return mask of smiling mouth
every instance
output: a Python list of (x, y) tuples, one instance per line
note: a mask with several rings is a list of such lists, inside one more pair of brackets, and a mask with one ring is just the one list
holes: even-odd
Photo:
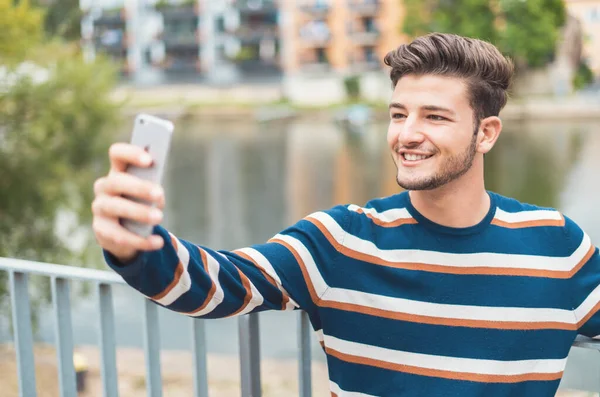
[(427, 159), (433, 156), (431, 155), (421, 155), (406, 153), (404, 153), (400, 156), (406, 161), (419, 161)]

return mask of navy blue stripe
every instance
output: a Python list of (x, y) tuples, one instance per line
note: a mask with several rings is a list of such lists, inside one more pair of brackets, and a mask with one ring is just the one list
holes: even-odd
[(442, 356), (497, 360), (562, 359), (567, 356), (576, 335), (575, 331), (549, 330), (505, 330), (459, 327), (415, 323), (372, 316), (366, 314), (342, 311), (335, 309), (323, 308), (321, 312), (325, 334), (341, 339), (395, 350)]
[(331, 380), (338, 384), (340, 388), (346, 391), (360, 392), (377, 396), (391, 396), (414, 397), (433, 396), (456, 397), (478, 396), (493, 397), (533, 396), (540, 397), (551, 397), (555, 395), (559, 385), (560, 381), (530, 381), (512, 384), (508, 383), (488, 383), (454, 380), (410, 374), (358, 364), (348, 363), (332, 356), (328, 356), (328, 366), (330, 370)]

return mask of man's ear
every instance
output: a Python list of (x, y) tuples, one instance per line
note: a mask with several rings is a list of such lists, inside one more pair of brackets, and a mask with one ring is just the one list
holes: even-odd
[(488, 153), (492, 149), (500, 135), (502, 128), (502, 122), (499, 117), (495, 116), (491, 116), (481, 120), (478, 132), (477, 145), (477, 151), (484, 154)]

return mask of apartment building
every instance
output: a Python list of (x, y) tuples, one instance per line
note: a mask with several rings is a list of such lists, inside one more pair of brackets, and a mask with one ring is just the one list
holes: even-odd
[(600, 78), (600, 0), (565, 0), (568, 13), (577, 18), (580, 22), (584, 33), (583, 42), (583, 57), (597, 78)]
[(153, 3), (140, 0), (105, 0), (92, 4), (90, 0), (80, 0), (86, 16), (82, 22), (82, 38), (88, 58), (93, 58), (100, 51), (121, 62), (125, 74), (134, 74), (143, 69), (154, 68), (172, 76), (205, 76), (229, 70), (238, 78), (258, 75), (275, 77), (280, 75), (313, 74), (323, 75), (365, 71), (381, 68), (383, 55), (400, 42), (401, 1), (395, 0), (159, 0)]
[(285, 23), (282, 38), (287, 49), (286, 54), (283, 58), (285, 72), (290, 74), (334, 71), (335, 72), (362, 71), (381, 68), (383, 56), (391, 49), (399, 45), (402, 39), (400, 28), (402, 13), (401, 1), (396, 0), (300, 0), (296, 1), (281, 1), (281, 7)]

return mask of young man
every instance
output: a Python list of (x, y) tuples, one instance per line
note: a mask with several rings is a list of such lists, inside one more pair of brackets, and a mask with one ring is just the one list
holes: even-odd
[(331, 393), (338, 396), (554, 396), (565, 366), (568, 353), (577, 333), (590, 336), (600, 335), (600, 258), (589, 238), (574, 222), (552, 209), (543, 209), (486, 191), (484, 183), (484, 156), (494, 145), (503, 127), (498, 115), (505, 104), (514, 67), (493, 45), (480, 41), (448, 34), (430, 34), (400, 47), (386, 55), (394, 88), (387, 141), (397, 170), (397, 182), (406, 191), (386, 198), (375, 199), (364, 206), (342, 205), (310, 215), (263, 244), (230, 252), (212, 250), (177, 238), (158, 225), (153, 236), (145, 240), (119, 227), (119, 216), (159, 224), (162, 213), (121, 198), (123, 194), (153, 200), (162, 208), (165, 199), (161, 188), (124, 174), (127, 164), (149, 165), (142, 150), (124, 143), (110, 147), (111, 172), (95, 184), (94, 229), (108, 264), (133, 287), (164, 307), (195, 317), (216, 318), (266, 310), (305, 309), (327, 355)]

